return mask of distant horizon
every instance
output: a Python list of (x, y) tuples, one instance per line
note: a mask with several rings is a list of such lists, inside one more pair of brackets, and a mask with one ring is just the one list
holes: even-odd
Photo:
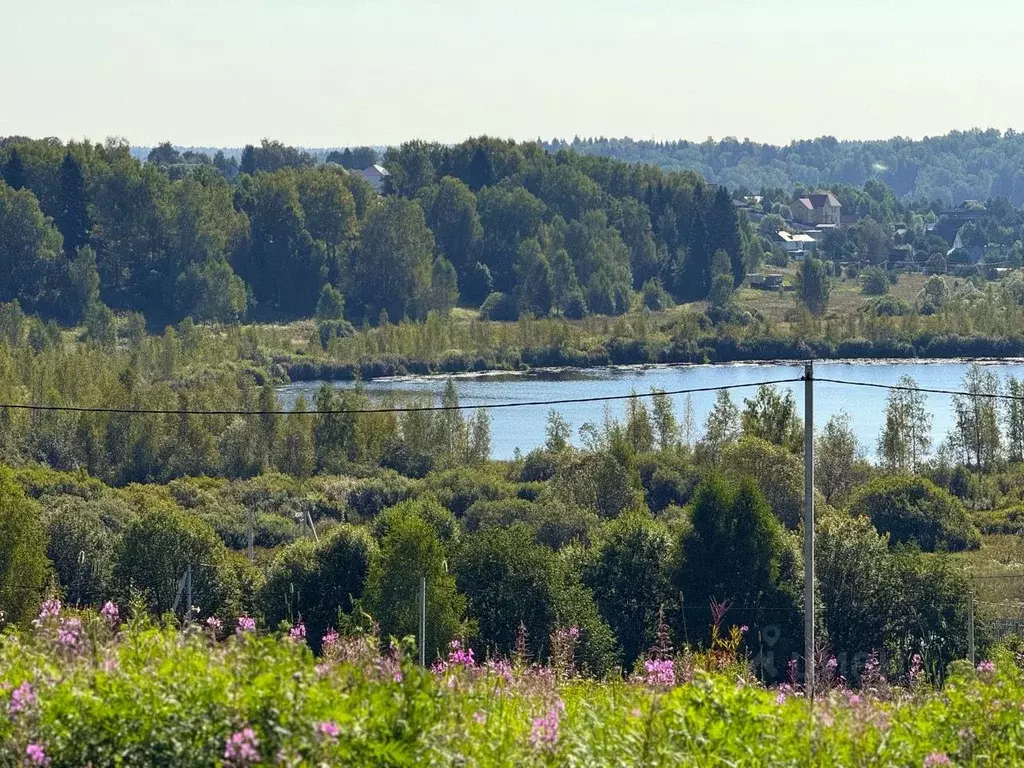
[(421, 141), (446, 145), (452, 145), (483, 135), (502, 140), (510, 140), (520, 143), (561, 141), (571, 144), (577, 137), (582, 141), (597, 140), (669, 143), (684, 142), (691, 144), (701, 144), (709, 140), (718, 144), (730, 138), (744, 144), (748, 141), (756, 145), (783, 147), (800, 142), (834, 138), (841, 143), (868, 143), (904, 140), (916, 143), (952, 135), (997, 130), (1003, 138), (1009, 132), (1024, 133), (1024, 129), (974, 126), (966, 128), (951, 128), (943, 132), (914, 136), (903, 134), (863, 137), (841, 137), (830, 134), (796, 136), (785, 142), (763, 141), (746, 135), (730, 134), (711, 136), (700, 139), (683, 137), (665, 138), (628, 135), (605, 135), (575, 134), (571, 137), (543, 137), (521, 138), (492, 134), (472, 134), (448, 141), (429, 139), (413, 136), (396, 143), (385, 143), (377, 142), (325, 144), (321, 145), (283, 141), (275, 136), (264, 136), (255, 141), (221, 144), (207, 142), (193, 143), (176, 142), (168, 137), (155, 142), (137, 143), (125, 136), (114, 134), (98, 139), (90, 137), (64, 137), (53, 135), (32, 135), (16, 132), (0, 135), (0, 139), (20, 137), (36, 140), (46, 138), (56, 138), (64, 143), (87, 141), (101, 144), (109, 139), (125, 140), (133, 150), (149, 150), (167, 141), (175, 148), (181, 150), (223, 150), (242, 151), (248, 144), (257, 145), (263, 140), (277, 141), (301, 150), (323, 152), (363, 146), (382, 149), (412, 141)]

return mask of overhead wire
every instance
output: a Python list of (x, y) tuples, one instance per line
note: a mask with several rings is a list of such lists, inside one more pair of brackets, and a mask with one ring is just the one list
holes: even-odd
[[(60, 412), (126, 415), (187, 415), (200, 416), (343, 415), (484, 410), (598, 403), (715, 392), (801, 382), (807, 380), (804, 375), (794, 377), (672, 390), (653, 390), (649, 392), (633, 392), (626, 394), (525, 401), (447, 405), (442, 404), (422, 405), (400, 405), (360, 408), (316, 409), (300, 411), (288, 410), (137, 408), (120, 407), (57, 405), (30, 403), (0, 403), (0, 410), (18, 410), (38, 412)], [(891, 384), (814, 376), (812, 381), (846, 386), (931, 394), (1017, 401), (1024, 401), (1024, 395), (1013, 395), (996, 392), (980, 392)]]
[(740, 383), (666, 391), (654, 390), (647, 392), (577, 398), (473, 404), (445, 405), (419, 405), (295, 411), (217, 409), (211, 410), (89, 407), (34, 404), (0, 404), (0, 411), (5, 409), (50, 412), (94, 413), (128, 415), (172, 415), (227, 416), (310, 415), (337, 415), (480, 410), (595, 403), (713, 392), (799, 382), (799, 377)]

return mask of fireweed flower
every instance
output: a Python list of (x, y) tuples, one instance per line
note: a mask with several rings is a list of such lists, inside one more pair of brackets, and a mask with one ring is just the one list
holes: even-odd
[(978, 664), (977, 669), (979, 673), (986, 674), (995, 673), (995, 666), (993, 662), (989, 660), (985, 660)]
[(61, 600), (52, 598), (45, 601), (42, 605), (37, 619), (33, 621), (34, 626), (39, 626), (48, 620), (59, 616), (62, 608)]
[(335, 739), (338, 737), (340, 730), (336, 723), (332, 721), (323, 721), (317, 725), (317, 731), (322, 735), (331, 739)]
[(80, 618), (69, 618), (62, 621), (58, 630), (57, 641), (60, 646), (69, 649), (73, 649), (78, 646), (82, 627)]
[(937, 752), (933, 752), (924, 759), (924, 768), (932, 768), (935, 766), (943, 766), (951, 764), (951, 760), (945, 753)]
[(645, 683), (652, 686), (667, 687), (671, 687), (675, 685), (675, 671), (674, 662), (670, 659), (661, 660), (655, 659), (649, 659), (644, 662), (644, 674), (643, 678)]
[(211, 616), (207, 618), (206, 623), (207, 627), (211, 629), (214, 633), (218, 633), (222, 628), (223, 624), (221, 620), (215, 616)]
[(231, 766), (244, 766), (257, 763), (260, 759), (260, 754), (258, 750), (259, 740), (250, 726), (236, 732), (227, 740), (224, 753), (224, 759)]
[(100, 614), (113, 626), (119, 623), (119, 607), (112, 601), (107, 601), (100, 610)]
[(297, 641), (305, 640), (306, 636), (306, 628), (303, 622), (300, 621), (299, 623), (292, 627), (289, 632), (290, 639)]
[(243, 614), (237, 618), (236, 627), (236, 634), (242, 634), (255, 631), (256, 626), (255, 619)]
[(533, 719), (530, 738), (531, 745), (536, 749), (553, 749), (558, 742), (561, 712), (564, 711), (564, 704), (560, 701), (543, 716)]
[(11, 697), (8, 709), (12, 715), (22, 713), (34, 704), (36, 700), (34, 689), (30, 683), (26, 681), (12, 691)]
[(50, 765), (50, 758), (46, 755), (44, 747), (40, 744), (34, 743), (28, 743), (25, 753), (28, 760), (29, 764), (37, 766), (46, 766)]
[(458, 666), (471, 667), (475, 665), (474, 653), (471, 648), (463, 648), (461, 643), (458, 639), (450, 641), (450, 650), (447, 661), (449, 665)]
[(322, 647), (324, 651), (338, 643), (339, 639), (339, 634), (335, 631), (331, 630), (324, 634), (322, 638)]
[(480, 711), (474, 712), (473, 718), (476, 723), (480, 725), (484, 725), (486, 723), (487, 717), (486, 713)]

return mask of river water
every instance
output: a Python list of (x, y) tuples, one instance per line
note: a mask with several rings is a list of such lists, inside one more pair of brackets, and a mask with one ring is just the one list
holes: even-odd
[[(802, 364), (752, 364), (665, 366), (532, 371), (528, 373), (467, 374), (454, 376), (462, 405), (489, 405), (508, 402), (541, 401), (627, 395), (633, 392), (648, 392), (653, 388), (668, 391), (762, 382), (802, 376)], [(912, 377), (919, 386), (940, 389), (960, 389), (969, 364), (962, 361), (900, 361), (852, 362), (832, 361), (815, 363), (815, 377), (894, 385), (903, 374)], [(883, 424), (888, 390), (816, 382), (815, 387), (815, 422), (818, 429), (833, 415), (845, 411), (868, 458), (874, 458), (878, 436)], [(549, 406), (490, 409), (493, 459), (511, 459), (517, 448), (524, 453), (543, 444)], [(447, 377), (432, 376), (373, 380), (364, 385), (371, 397), (390, 394), (439, 397)], [(585, 422), (602, 423), (606, 408), (615, 416), (622, 416), (627, 405), (624, 401), (564, 404), (553, 407), (571, 424), (575, 433)], [(929, 394), (926, 403), (933, 416), (933, 446), (943, 440), (953, 423), (950, 395)], [(312, 398), (322, 381), (292, 383), (278, 388), (281, 407), (289, 410), (303, 393), (312, 408)], [(702, 434), (704, 422), (715, 401), (715, 392), (691, 394), (696, 436)], [(984, 362), (1004, 380), (1010, 375), (1024, 379), (1024, 361)], [(793, 391), (801, 414), (803, 410), (803, 382), (795, 382), (778, 386)], [(734, 401), (742, 410), (742, 399), (755, 396), (756, 388), (731, 390)], [(687, 395), (673, 396), (677, 417), (682, 418)], [(340, 389), (355, 387), (353, 382), (331, 382)]]

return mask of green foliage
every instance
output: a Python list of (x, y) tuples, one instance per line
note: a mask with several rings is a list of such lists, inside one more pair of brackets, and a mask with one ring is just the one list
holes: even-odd
[(762, 386), (758, 390), (754, 398), (744, 400), (744, 409), (741, 415), (741, 424), (744, 434), (784, 447), (794, 452), (802, 452), (803, 428), (802, 423), (796, 412), (796, 406), (792, 392), (788, 391), (782, 394), (773, 386)]
[(862, 290), (866, 295), (879, 296), (888, 293), (890, 285), (888, 276), (885, 270), (880, 267), (871, 267), (862, 272), (863, 286)]
[(629, 669), (640, 656), (655, 643), (654, 632), (660, 610), (670, 598), (668, 563), (670, 559), (671, 541), (663, 525), (638, 513), (626, 515), (607, 525), (596, 542), (591, 562), (585, 570), (584, 579), (591, 589), (602, 616), (615, 633), (621, 649), (624, 668)]
[[(708, 626), (710, 622), (707, 607), (710, 600), (729, 603), (734, 606), (730, 620), (750, 625), (753, 632), (770, 624), (774, 627), (778, 642), (773, 649), (776, 656), (795, 644), (798, 618), (795, 601), (783, 578), (789, 570), (787, 545), (782, 527), (754, 483), (748, 479), (732, 484), (712, 474), (698, 486), (693, 503), (692, 528), (684, 534), (679, 546), (672, 584), (683, 596), (685, 621), (692, 627)], [(782, 675), (782, 669), (765, 669), (769, 676)], [(730, 567), (722, 568), (721, 563), (729, 563)]]
[(344, 297), (338, 289), (329, 284), (325, 284), (322, 289), (316, 308), (316, 316), (318, 320), (325, 321), (335, 321), (343, 319), (344, 311)]
[(519, 310), (514, 298), (503, 293), (494, 292), (487, 296), (480, 308), (481, 319), (500, 321), (516, 321), (519, 317)]
[(112, 594), (113, 553), (116, 548), (121, 528), (127, 520), (126, 510), (114, 508), (109, 500), (88, 502), (76, 496), (57, 497), (47, 503), (44, 518), (48, 540), (47, 555), (52, 563), (54, 571), (66, 602), (76, 606), (98, 606)]
[(801, 300), (813, 315), (822, 315), (827, 311), (831, 290), (831, 283), (825, 263), (809, 256), (801, 263), (797, 276), (798, 291)]
[(113, 580), (122, 599), (126, 603), (134, 590), (142, 594), (150, 611), (159, 615), (171, 611), (177, 599), (179, 616), (187, 611), (186, 597), (178, 594), (179, 585), (190, 567), (192, 579), (192, 603), (198, 610), (200, 617), (218, 615), (225, 619), (234, 617), (239, 598), (238, 588), (227, 566), (227, 551), (210, 526), (195, 517), (186, 514), (173, 504), (159, 503), (139, 511), (139, 515), (127, 524), (115, 550)]
[(339, 626), (339, 614), (349, 614), (363, 594), (372, 561), (376, 554), (376, 545), (365, 529), (343, 525), (332, 528), (318, 543), (307, 537), (288, 546), (278, 553), (268, 571), (260, 601), (268, 626), (276, 626), (282, 621), (304, 624), (314, 649), (319, 649), (321, 639), (328, 629)]
[(555, 626), (558, 609), (558, 585), (555, 556), (549, 548), (536, 543), (531, 530), (522, 523), (507, 527), (486, 527), (466, 537), (456, 552), (454, 570), (457, 587), (466, 597), (467, 612), (476, 620), (480, 650), (508, 656), (514, 652), (520, 623), (525, 627), (530, 649), (535, 657), (539, 656)]
[(0, 609), (7, 624), (24, 624), (31, 618), (42, 596), (51, 565), (47, 559), (47, 538), (38, 506), (27, 497), (9, 469), (0, 467), (0, 553)]
[(960, 502), (948, 493), (925, 478), (901, 474), (877, 478), (855, 492), (848, 503), (852, 512), (867, 516), (881, 533), (888, 533), (893, 543), (915, 542), (923, 551), (977, 549), (981, 538)]
[(427, 623), (426, 652), (428, 660), (445, 653), (450, 640), (457, 635), (465, 607), (465, 597), (457, 591), (454, 577), (447, 570), (445, 549), (434, 527), (414, 509), (410, 509), (394, 516), (381, 540), (379, 554), (372, 559), (366, 591), (366, 607), (379, 624), (384, 637), (402, 638), (418, 634), (421, 579), (427, 579)]
[(371, 209), (363, 225), (362, 243), (354, 256), (352, 265), (353, 277), (361, 286), (360, 297), (363, 307), (362, 317), (375, 321), (382, 310), (386, 310), (390, 318), (424, 318), (429, 307), (427, 294), (431, 284), (431, 270), (434, 241), (419, 203), (408, 200), (390, 197)]

